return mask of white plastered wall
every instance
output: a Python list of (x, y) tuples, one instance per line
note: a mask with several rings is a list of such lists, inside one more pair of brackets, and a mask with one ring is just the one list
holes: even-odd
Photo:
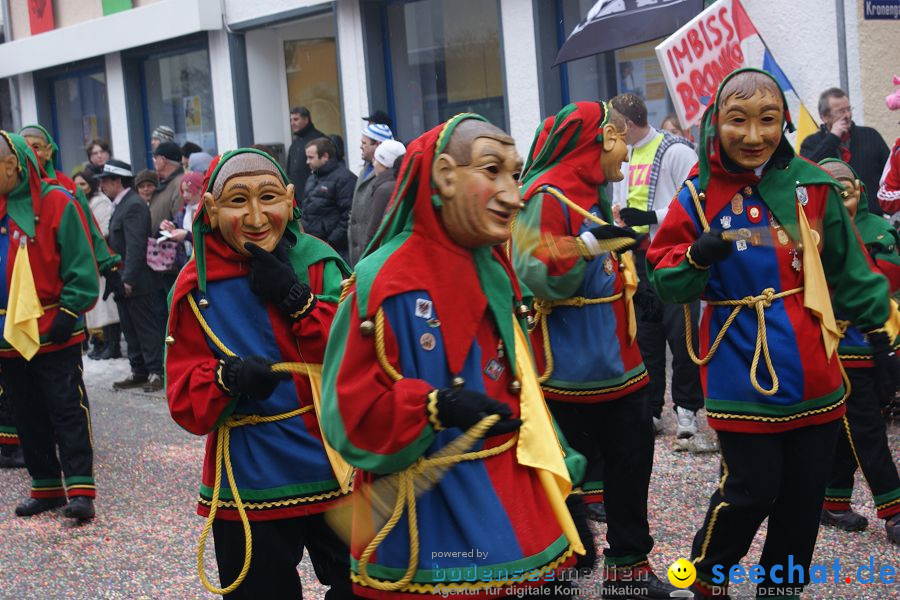
[(518, 0), (500, 0), (501, 26), (504, 70), (506, 83), (505, 88), (509, 117), (509, 132), (516, 141), (518, 151), (524, 157), (529, 149), (535, 130), (542, 118), (540, 103), (535, 26), (531, 4)]

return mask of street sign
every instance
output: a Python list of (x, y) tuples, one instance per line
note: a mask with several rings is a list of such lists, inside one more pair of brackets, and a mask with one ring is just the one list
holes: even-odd
[(864, 18), (868, 20), (893, 20), (900, 19), (900, 0), (864, 0)]

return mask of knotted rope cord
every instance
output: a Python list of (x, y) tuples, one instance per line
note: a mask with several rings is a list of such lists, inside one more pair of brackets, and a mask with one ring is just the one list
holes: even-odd
[[(620, 292), (611, 296), (596, 298), (590, 298), (578, 296), (560, 300), (548, 300), (534, 299), (534, 305), (536, 326), (541, 326), (543, 351), (545, 358), (545, 368), (538, 378), (538, 383), (543, 383), (550, 378), (554, 369), (547, 318), (556, 306), (568, 306), (578, 308), (588, 305), (609, 303), (619, 300), (624, 296), (624, 292)], [(548, 193), (584, 218), (589, 220), (600, 226), (609, 224), (604, 220), (586, 210), (552, 187), (546, 186), (541, 190)], [(619, 260), (615, 252), (609, 252), (615, 260)]]
[[(280, 421), (304, 414), (312, 410), (314, 406), (310, 405), (289, 412), (272, 415), (235, 415), (227, 418), (218, 428), (216, 434), (216, 461), (213, 491), (209, 513), (198, 543), (197, 560), (198, 573), (204, 587), (212, 594), (221, 595), (229, 594), (239, 587), (249, 571), (252, 555), (252, 537), (248, 518), (234, 478), (230, 455), (230, 430), (235, 427)], [(245, 534), (245, 558), (240, 572), (234, 582), (223, 588), (216, 587), (209, 581), (204, 568), (205, 545), (216, 515), (221, 488), (222, 468), (223, 461), (228, 482)], [(188, 302), (202, 330), (218, 349), (231, 358), (236, 356), (216, 335), (203, 317), (191, 294), (187, 295)], [(309, 367), (306, 363), (282, 362), (271, 365), (271, 371), (281, 372), (309, 374)]]
[(534, 299), (535, 319), (535, 325), (541, 327), (543, 352), (545, 359), (545, 368), (538, 378), (538, 383), (543, 383), (550, 378), (554, 369), (554, 362), (551, 349), (548, 322), (547, 318), (556, 306), (566, 306), (580, 308), (586, 305), (592, 305), (610, 303), (622, 298), (624, 292), (620, 292), (611, 296), (598, 298), (589, 298), (578, 296), (560, 300), (544, 300)]
[[(730, 306), (734, 307), (718, 333), (706, 356), (702, 359), (698, 358), (693, 349), (691, 313), (687, 304), (683, 305), (686, 331), (685, 335), (687, 350), (692, 361), (699, 366), (704, 366), (710, 362), (729, 328), (740, 312), (745, 307), (754, 307), (757, 317), (757, 337), (749, 374), (751, 383), (755, 390), (765, 396), (775, 395), (779, 389), (779, 381), (771, 360), (767, 338), (764, 309), (770, 307), (774, 300), (802, 292), (803, 286), (776, 293), (773, 288), (766, 288), (759, 295), (746, 297), (736, 300), (708, 301), (709, 306)], [(695, 187), (691, 181), (687, 179), (686, 184), (691, 194), (699, 220), (704, 232), (709, 232), (710, 228)], [(767, 390), (759, 384), (756, 376), (760, 357), (762, 353), (773, 386)]]
[[(496, 447), (473, 452), (465, 452), (487, 433), (489, 429), (500, 420), (500, 415), (489, 415), (480, 421), (428, 458), (421, 457), (409, 467), (391, 477), (391, 483), (396, 482), (396, 498), (390, 517), (366, 547), (358, 562), (359, 576), (362, 584), (381, 591), (398, 591), (408, 586), (417, 571), (419, 551), (419, 536), (416, 505), (416, 480), (429, 480), (432, 484), (437, 481), (441, 473), (460, 462), (484, 459), (502, 454), (515, 446), (518, 436), (514, 436), (502, 445)], [(368, 564), (373, 554), (398, 523), (405, 509), (408, 514), (409, 558), (407, 569), (402, 578), (396, 581), (381, 581), (373, 579), (368, 575)], [(385, 320), (383, 308), (379, 308), (374, 316), (375, 351), (380, 365), (393, 381), (400, 381), (404, 377), (390, 362), (387, 356), (384, 336), (385, 332)]]

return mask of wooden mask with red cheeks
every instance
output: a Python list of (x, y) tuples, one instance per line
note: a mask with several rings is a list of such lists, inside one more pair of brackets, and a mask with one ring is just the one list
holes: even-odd
[(859, 180), (849, 166), (843, 162), (837, 161), (830, 161), (819, 164), (821, 167), (830, 174), (843, 186), (844, 190), (841, 194), (843, 203), (851, 218), (855, 217), (860, 199), (861, 195), (861, 185)]
[(765, 165), (775, 152), (782, 138), (785, 120), (785, 108), (781, 92), (776, 83), (764, 73), (746, 72), (735, 76), (726, 83), (719, 95), (717, 133), (722, 151), (738, 166), (744, 169), (753, 170)]
[(9, 144), (5, 136), (0, 136), (0, 196), (5, 197), (19, 184), (18, 161), (17, 156)]
[(609, 109), (610, 113), (606, 123), (602, 130), (603, 141), (602, 139), (603, 151), (600, 160), (600, 165), (605, 181), (610, 182), (616, 182), (624, 180), (624, 175), (621, 170), (622, 163), (628, 159), (628, 150), (625, 139), (628, 128), (624, 117), (617, 111), (610, 106)]
[(432, 177), (441, 199), (440, 216), (445, 229), (452, 240), (459, 245), (469, 249), (505, 243), (510, 235), (510, 226), (520, 207), (521, 197), (517, 180), (522, 167), (522, 160), (516, 150), (513, 139), (501, 130), (486, 122), (470, 119), (459, 124), (454, 131), (445, 152), (437, 157), (432, 166)]
[(232, 249), (245, 256), (251, 255), (243, 245), (250, 242), (269, 252), (273, 251), (282, 237), (288, 223), (292, 217), (294, 192), (293, 184), (285, 184), (277, 167), (268, 159), (257, 153), (246, 152), (234, 155), (221, 165), (211, 186), (211, 190), (203, 195), (203, 203), (213, 230), (217, 230), (223, 239)]

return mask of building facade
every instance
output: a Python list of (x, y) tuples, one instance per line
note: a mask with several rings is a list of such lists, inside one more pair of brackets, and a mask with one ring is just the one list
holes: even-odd
[[(362, 164), (357, 147), (363, 117), (380, 108), (393, 117), (395, 135), (404, 142), (461, 111), (477, 111), (512, 133), (524, 155), (541, 119), (571, 101), (605, 98), (634, 89), (647, 99), (651, 123), (657, 126), (672, 107), (650, 42), (552, 67), (554, 58), (564, 40), (595, 0), (44, 0), (2, 0), (4, 43), (0, 43), (0, 126), (11, 128), (37, 121), (51, 129), (60, 146), (60, 165), (68, 172), (85, 161), (84, 144), (95, 137), (108, 138), (115, 156), (139, 168), (150, 165), (150, 132), (160, 124), (174, 128), (177, 142), (193, 141), (210, 154), (253, 143), (268, 144), (283, 157), (290, 143), (288, 116), (291, 106), (308, 106), (317, 129), (346, 138), (348, 167), (355, 170)], [(779, 0), (743, 0), (744, 6), (788, 77), (813, 113), (821, 90), (841, 83), (842, 67), (857, 123), (876, 125), (889, 143), (900, 134), (897, 119), (883, 106), (899, 41), (895, 23), (863, 22), (863, 0), (794, 0), (788, 14)]]

